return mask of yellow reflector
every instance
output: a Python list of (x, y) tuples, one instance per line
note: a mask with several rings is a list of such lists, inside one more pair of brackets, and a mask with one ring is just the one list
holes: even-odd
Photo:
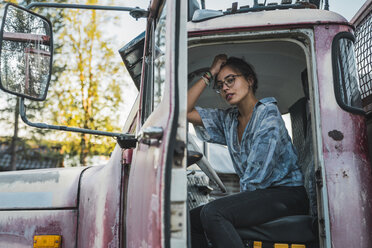
[(253, 248), (262, 248), (262, 242), (260, 241), (254, 241), (253, 246)]
[(289, 245), (287, 244), (282, 244), (276, 243), (275, 245), (274, 243), (274, 248), (289, 248)]
[(61, 236), (59, 235), (35, 235), (34, 238), (34, 248), (61, 248)]
[(291, 248), (306, 248), (306, 246), (305, 245), (297, 244), (293, 244), (292, 243)]

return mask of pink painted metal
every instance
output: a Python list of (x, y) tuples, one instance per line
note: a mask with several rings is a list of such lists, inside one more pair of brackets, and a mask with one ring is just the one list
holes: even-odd
[(62, 248), (68, 248), (75, 247), (76, 238), (77, 214), (77, 210), (68, 210), (70, 209), (62, 210), (51, 209), (49, 210), (33, 210), (11, 211), (1, 211), (0, 216), (0, 247), (9, 248), (7, 247), (28, 248), (33, 247), (33, 239), (34, 235), (62, 235)]
[(0, 247), (32, 247), (34, 235), (62, 235), (62, 248), (76, 247), (77, 222), (78, 210), (77, 212), (78, 199), (79, 179), (82, 172), (85, 168), (63, 168), (61, 169), (50, 169), (26, 171), (4, 172), (0, 174)]
[(169, 121), (169, 117), (163, 113), (169, 113), (169, 109), (172, 103), (169, 101), (169, 97), (164, 97), (162, 103), (152, 114), (153, 117), (146, 121), (144, 128), (147, 126), (158, 126), (163, 127), (164, 132), (161, 144), (150, 146), (139, 142), (133, 158), (130, 171), (130, 175), (128, 187), (126, 207), (127, 211), (126, 216), (126, 234), (127, 240), (126, 244), (128, 248), (147, 247), (161, 247), (162, 239), (163, 218), (162, 211), (164, 202), (163, 201), (165, 159), (167, 154), (167, 144), (166, 140), (169, 135)]
[[(143, 143), (140, 138), (134, 154), (131, 166), (128, 187), (126, 207), (126, 247), (130, 248), (145, 247), (164, 247), (164, 243), (170, 240), (165, 240), (164, 231), (165, 207), (170, 202), (165, 202), (165, 190), (166, 180), (165, 176), (167, 157), (170, 153), (169, 140), (175, 137), (171, 137), (172, 126), (175, 110), (174, 69), (174, 49), (173, 42), (176, 31), (172, 30), (175, 19), (175, 13), (171, 11), (174, 7), (176, 3), (169, 1), (165, 10), (167, 16), (166, 23), (167, 30), (166, 35), (167, 51), (165, 61), (166, 70), (165, 81), (165, 87), (162, 100), (147, 119), (141, 128), (142, 131), (148, 127), (161, 127), (163, 130), (163, 134), (159, 143), (150, 145)], [(154, 1), (151, 8), (150, 17), (155, 17), (158, 13), (160, 7), (161, 1)], [(142, 101), (140, 102), (139, 112), (143, 110)], [(141, 87), (141, 97), (143, 94), (146, 87)], [(146, 36), (145, 47), (148, 40), (149, 36)], [(138, 123), (142, 123), (139, 118)]]
[(275, 29), (298, 28), (308, 26), (312, 27), (315, 24), (348, 24), (347, 19), (336, 13), (327, 11), (314, 9), (287, 9), (289, 10), (255, 12), (243, 13), (236, 15), (229, 15), (209, 20), (204, 21), (202, 25), (198, 23), (189, 22), (187, 27), (188, 27), (189, 36), (198, 35), (200, 31), (203, 35), (213, 34), (217, 34), (222, 32), (235, 31), (241, 32), (242, 31)]
[(79, 248), (98, 247), (119, 247), (120, 232), (122, 223), (120, 218), (123, 207), (121, 203), (121, 187), (123, 176), (123, 171), (121, 163), (121, 149), (117, 146), (113, 152), (108, 164), (102, 166), (92, 167), (83, 174), (80, 183), (80, 193), (78, 211), (79, 209), (78, 224), (78, 241), (77, 243)]
[(368, 149), (365, 119), (364, 117), (347, 112), (341, 109), (336, 102), (333, 85), (332, 66), (332, 41), (334, 36), (340, 32), (352, 32), (351, 26), (341, 25), (328, 25), (326, 26), (315, 26), (314, 30), (315, 36), (315, 43), (319, 91), (321, 130), (325, 174), (328, 197), (328, 201), (330, 221), (332, 247), (336, 248), (357, 246), (361, 248), (366, 248), (371, 247), (372, 241), (372, 175), (370, 159), (367, 154)]
[[(121, 150), (118, 146), (113, 153), (108, 165), (84, 168), (69, 168), (0, 173), (0, 209), (4, 209), (0, 213), (0, 247), (31, 247), (34, 235), (45, 235), (49, 234), (62, 235), (62, 248), (81, 247), (119, 247), (122, 223), (122, 214), (123, 206), (121, 185), (123, 180), (123, 173), (121, 163)], [(13, 246), (6, 246), (12, 242)]]
[(127, 149), (123, 151), (123, 155), (122, 160), (123, 160), (123, 164), (130, 165), (132, 163), (133, 153), (133, 149)]

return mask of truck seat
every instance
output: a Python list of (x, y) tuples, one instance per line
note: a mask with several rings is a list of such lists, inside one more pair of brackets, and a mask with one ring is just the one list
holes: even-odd
[(315, 238), (312, 227), (312, 217), (308, 215), (296, 215), (294, 216), (288, 216), (277, 219), (263, 224), (258, 226), (254, 226), (247, 228), (242, 228), (237, 230), (240, 236), (243, 240), (256, 241), (270, 242), (281, 243), (286, 243), (307, 244), (313, 242)]

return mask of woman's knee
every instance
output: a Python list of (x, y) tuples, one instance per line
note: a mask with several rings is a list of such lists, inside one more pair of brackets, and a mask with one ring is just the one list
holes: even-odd
[(200, 213), (200, 218), (204, 229), (208, 229), (211, 227), (215, 226), (217, 222), (223, 218), (223, 217), (219, 207), (214, 204), (214, 202), (210, 202), (203, 207)]
[(191, 231), (194, 233), (204, 233), (204, 232), (201, 221), (201, 216), (200, 218), (202, 206), (195, 208), (191, 210), (190, 211), (190, 215)]

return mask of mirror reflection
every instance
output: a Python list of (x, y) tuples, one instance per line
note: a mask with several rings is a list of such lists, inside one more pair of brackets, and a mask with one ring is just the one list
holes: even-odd
[(34, 100), (45, 100), (47, 88), (50, 78), (52, 53), (51, 42), (51, 28), (48, 21), (30, 12), (12, 5), (8, 5), (3, 20), (1, 47), (1, 56), (0, 60), (1, 66), (0, 70), (1, 74), (1, 88), (8, 92)]

